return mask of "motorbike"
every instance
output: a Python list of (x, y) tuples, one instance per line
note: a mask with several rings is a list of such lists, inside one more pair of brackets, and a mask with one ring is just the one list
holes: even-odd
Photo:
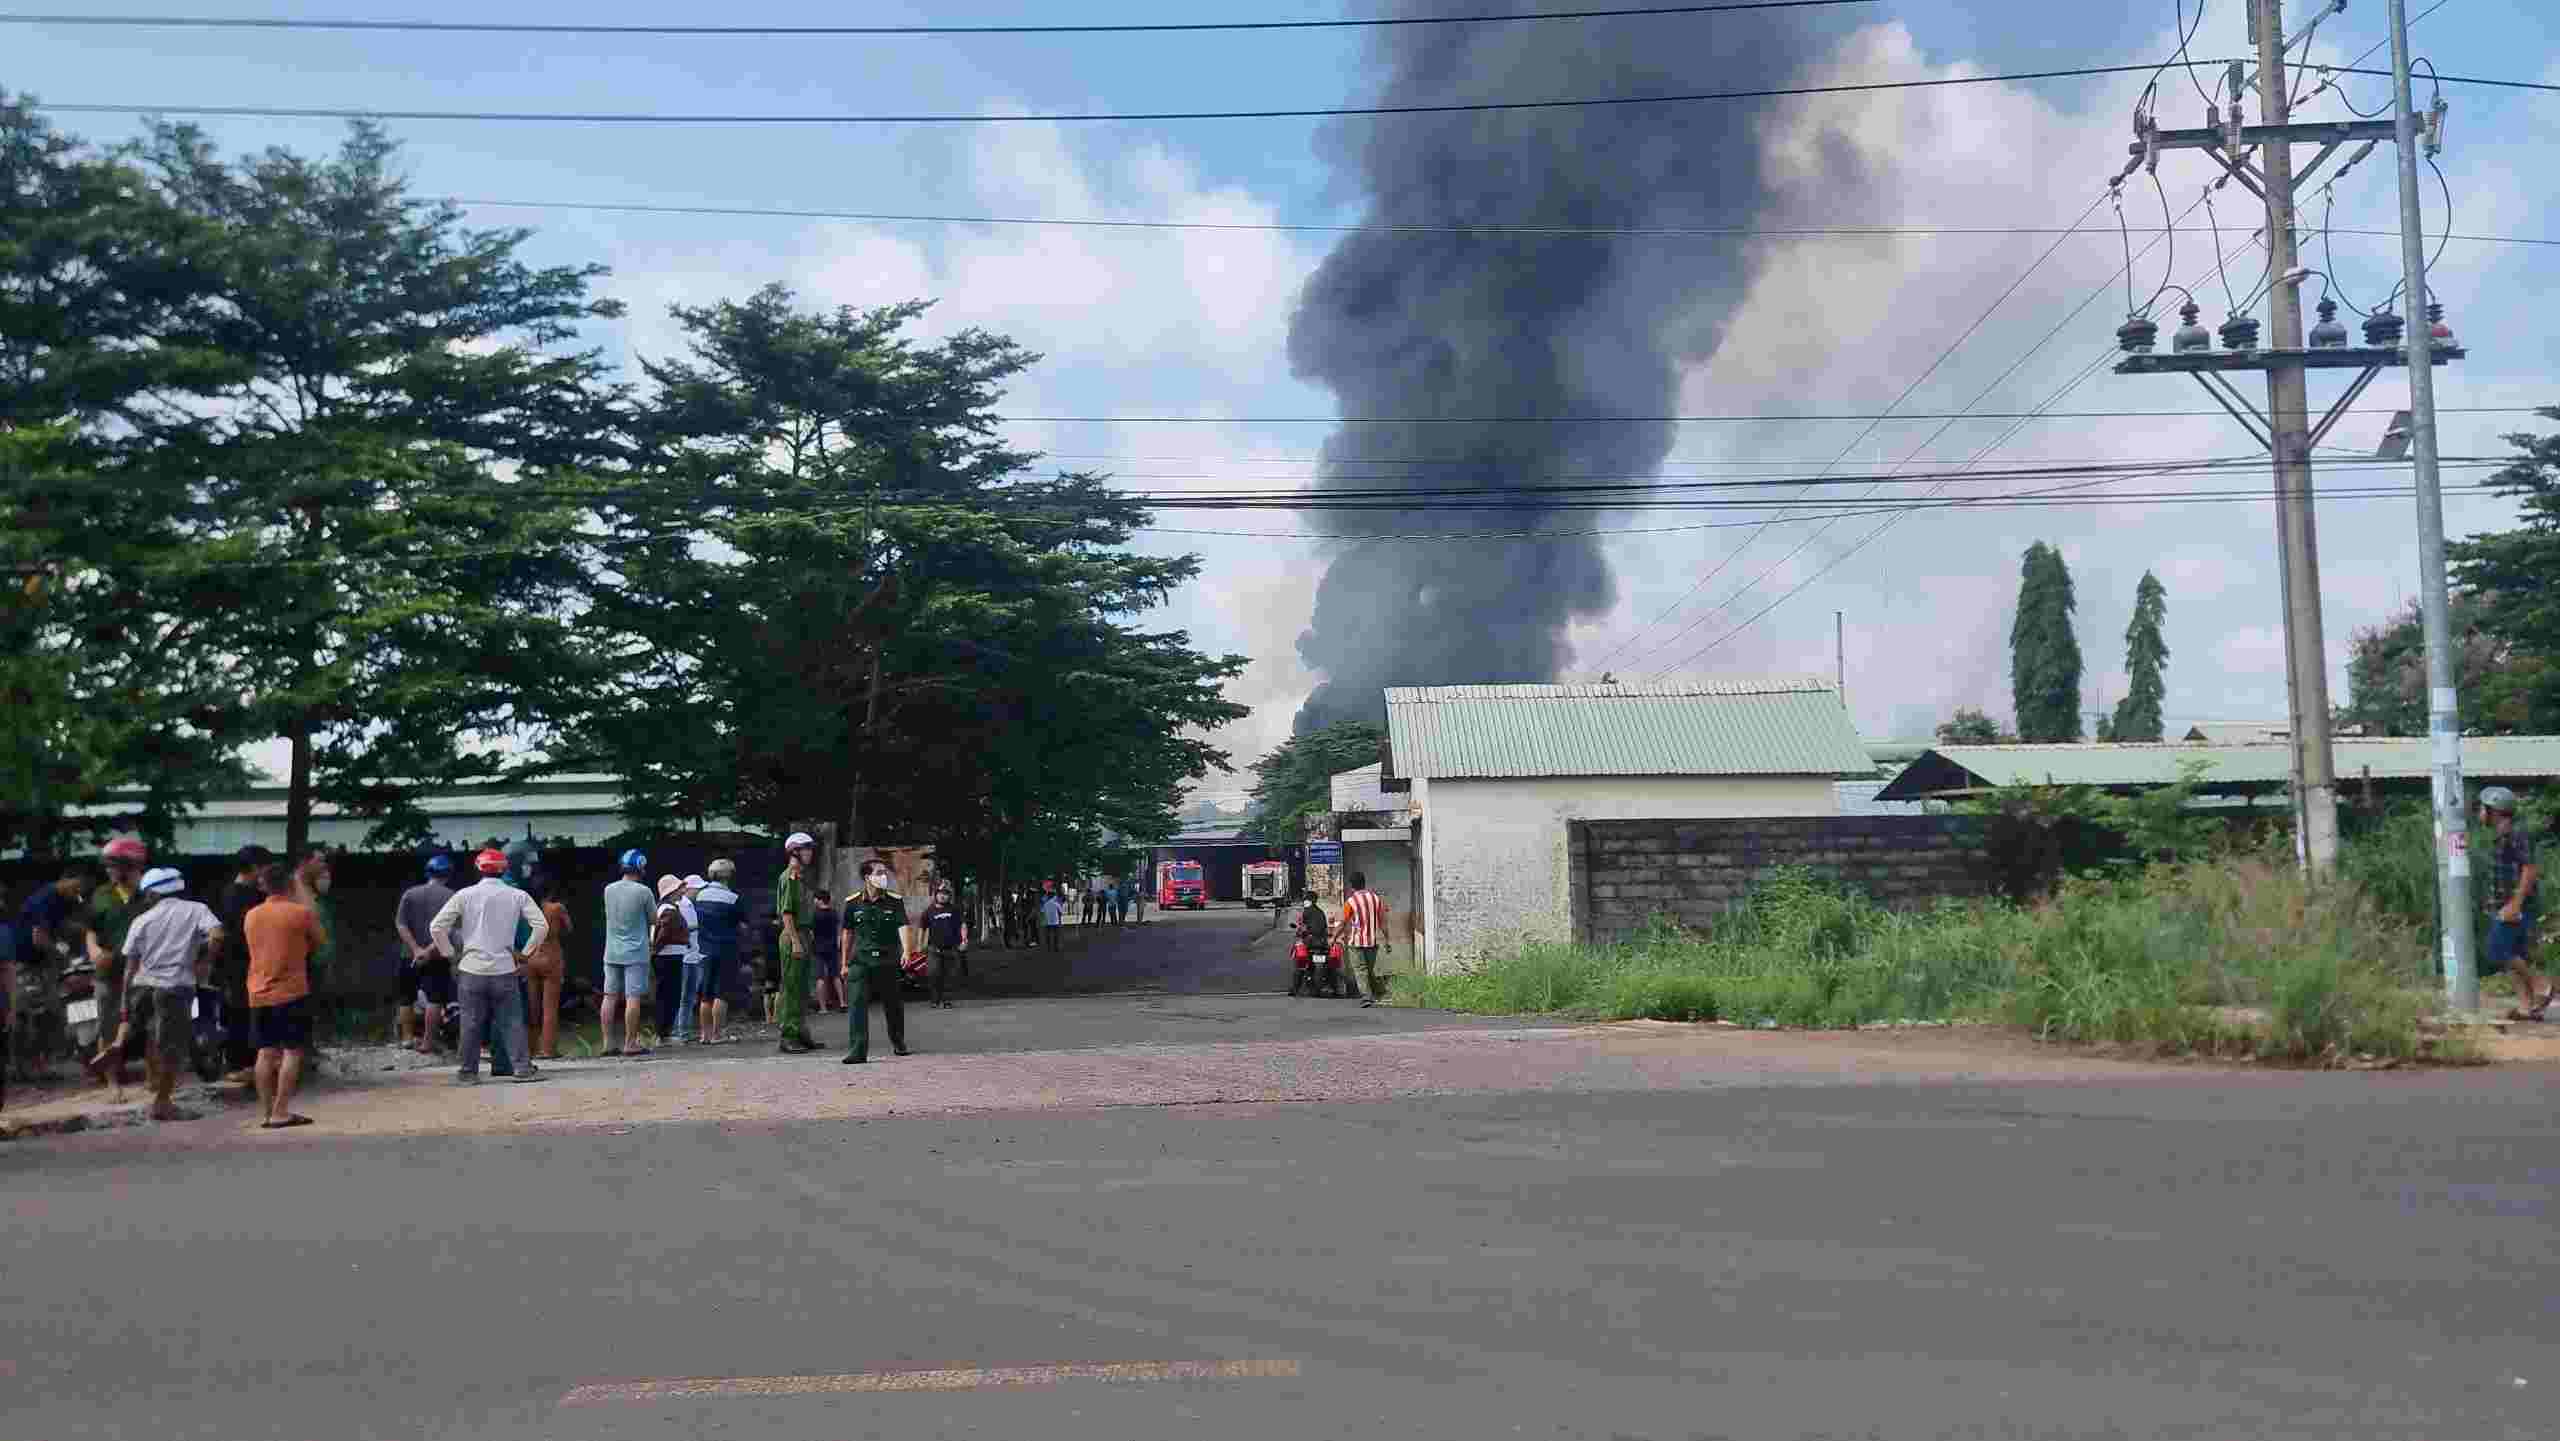
[(1351, 981), (1344, 965), (1344, 953), (1339, 943), (1329, 943), (1322, 958), (1315, 955), (1304, 936), (1293, 942), (1293, 974), (1289, 995), (1293, 997), (1302, 995), (1352, 999), (1358, 995), (1356, 983)]
[(229, 1026), (233, 1023), (219, 988), (199, 984), (195, 989), (192, 1007), (192, 1066), (200, 1079), (207, 1084), (218, 1082), (223, 1074), (228, 1046)]

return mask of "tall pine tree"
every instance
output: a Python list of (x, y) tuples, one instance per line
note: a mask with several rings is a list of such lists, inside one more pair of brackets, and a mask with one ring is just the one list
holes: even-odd
[(2129, 692), (2114, 709), (2109, 738), (2121, 742), (2157, 742), (2163, 738), (2162, 703), (2165, 693), (2163, 673), (2169, 652), (2162, 631), (2165, 615), (2165, 588), (2148, 569), (2138, 584), (2133, 615), (2125, 634)]
[(2076, 603), (2069, 571), (2059, 551), (2038, 540), (2026, 550), (2022, 563), (2019, 599), (2011, 636), (2013, 701), (2018, 735), (2022, 742), (2077, 742), (2083, 737), (2080, 701), (2082, 659), (2072, 624)]

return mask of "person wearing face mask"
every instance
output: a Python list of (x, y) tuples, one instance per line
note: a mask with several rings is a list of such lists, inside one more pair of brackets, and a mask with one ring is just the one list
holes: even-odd
[(870, 1028), (868, 1003), (871, 996), (877, 995), (894, 1055), (910, 1055), (905, 1037), (900, 965), (907, 914), (904, 901), (890, 889), (891, 872), (885, 862), (875, 859), (865, 865), (863, 889), (844, 905), (845, 968), (846, 996), (850, 1019), (850, 1045), (842, 1064), (865, 1064), (868, 1056)]

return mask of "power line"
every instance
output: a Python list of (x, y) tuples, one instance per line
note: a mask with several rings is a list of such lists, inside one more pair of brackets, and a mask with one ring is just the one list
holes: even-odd
[[(2010, 300), (2062, 247), (2069, 235), (2060, 236), (2021, 271), (1965, 329), (1947, 344), (1920, 374), (1913, 378), (1887, 407), (1887, 414), (1897, 410)], [(1592, 665), (1601, 668), (1648, 631), (1686, 606), (1757, 541), (1761, 532), (1756, 531), (1727, 552), (1725, 556), (1653, 618), (1623, 638)], [(1825, 474), (1872, 434), (1883, 419), (1870, 420), (1824, 467)], [(2065, 229), (2074, 230), (2106, 200), (2104, 193), (2092, 198), (2088, 206)], [(1781, 511), (1769, 518), (1771, 523), (1786, 512)]]
[(44, 110), (68, 113), (162, 114), (254, 118), (674, 125), (780, 124), (784, 125), (981, 124), (1285, 119), (1583, 109), (1850, 94), (2140, 73), (2149, 65), (2120, 65), (1930, 78), (1655, 95), (1397, 105), (1231, 110), (1026, 114), (959, 113), (851, 114), (794, 113), (538, 112), (465, 110), (401, 110), (372, 108), (46, 102)]
[(1876, 0), (1730, 0), (1724, 3), (1510, 13), (1492, 12), (1436, 16), (1209, 22), (864, 26), (842, 25), (699, 25), (380, 20), (338, 18), (234, 17), (134, 14), (120, 15), (0, 13), (0, 24), (105, 28), (182, 28), (226, 30), (778, 38), (1054, 35), (1292, 31), (1458, 25), (1667, 16), (1796, 9), (1870, 3)]
[[(1042, 123), (1262, 120), (1568, 110), (1856, 94), (2091, 77), (2158, 71), (2155, 63), (1909, 79), (1636, 96), (1577, 97), (1540, 100), (1222, 110), (1043, 113), (773, 113), (565, 112), (266, 106), (171, 103), (46, 102), (44, 110), (63, 113), (158, 114), (226, 118), (585, 124), (590, 125), (778, 125), (803, 126), (914, 125), (990, 125)], [(2560, 92), (2560, 84), (2444, 75), (2438, 83)], [(2384, 72), (2341, 71), (2370, 75)]]
[[(817, 208), (667, 204), (639, 202), (536, 201), (449, 196), (447, 202), (465, 208), (548, 210), (726, 218), (762, 218), (892, 224), (1078, 228), (1140, 231), (1415, 235), (1510, 235), (1530, 238), (1823, 239), (2002, 237), (2103, 234), (2102, 229), (2011, 226), (1635, 227), (1516, 224), (1398, 224), (1188, 221), (861, 211)], [(2449, 237), (2462, 242), (2560, 247), (2560, 238), (2462, 233)], [(2345, 227), (2331, 231), (2336, 235), (2394, 239), (2396, 229)], [(2157, 234), (2157, 227), (2132, 227), (2132, 233)]]
[[(1352, 425), (1541, 425), (1767, 423), (1829, 423), (1859, 421), (1891, 421), (2206, 418), (2227, 418), (2226, 412), (2193, 410), (2105, 410), (2033, 412), (1908, 412), (1897, 414), (1870, 412), (1592, 416), (1424, 416), (1400, 417), (1135, 415), (999, 415), (987, 417), (999, 423), (1036, 424), (1282, 425), (1287, 424)], [(2538, 412), (2537, 406), (2438, 407), (2440, 413), (2514, 414)], [(2350, 407), (2344, 414), (2392, 414), (2395, 407)]]

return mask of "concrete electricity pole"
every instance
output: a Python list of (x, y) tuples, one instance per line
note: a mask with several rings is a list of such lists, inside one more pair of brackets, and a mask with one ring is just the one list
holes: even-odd
[[(2306, 372), (2299, 364), (2270, 364), (2267, 373), (2270, 433), (2283, 552), (2287, 650), (2293, 701), (2292, 735), (2300, 784), (2298, 848), (2315, 880), (2334, 873), (2338, 838), (2333, 754), (2314, 512)], [(2291, 144), (2279, 142), (2262, 147), (2261, 159), (2270, 261), (2270, 348), (2278, 352), (2304, 349)], [(2260, 106), (2265, 125), (2280, 129), (2290, 124), (2281, 0), (2252, 0), (2250, 18), (2256, 38)]]
[(2414, 449), (2422, 610), (2433, 770), (2434, 864), (2438, 885), (2443, 976), (2448, 1007), (2457, 1012), (2477, 1010), (2479, 999), (2472, 935), (2467, 805), (2462, 777), (2461, 732), (2449, 620), (2445, 548), (2431, 364), (2432, 339), (2417, 171), (2418, 126), (2412, 100), (2405, 0), (2388, 0), (2404, 281), (2410, 313), (2423, 319), (2409, 335), (2410, 437)]
[[(2225, 349), (2215, 352), (2190, 297), (2170, 356), (2152, 354), (2158, 327), (2146, 314), (2132, 314), (2117, 335), (2126, 354), (2115, 370), (2128, 374), (2188, 372), (2273, 456), (2280, 575), (2283, 588), (2298, 860), (2315, 880), (2334, 874), (2338, 843), (2336, 791), (2311, 469), (2312, 451), (2384, 366), (2407, 363), (2396, 318), (2380, 311), (2365, 323), (2367, 345), (2352, 348), (2328, 301), (2306, 348), (2298, 287), (2311, 273), (2299, 264), (2294, 197), (2343, 145), (2363, 142), (2339, 173), (2395, 132), (2396, 121), (2291, 122), (2279, 0), (2250, 0), (2248, 14), (2258, 57), (2256, 86), (2265, 123), (2249, 127), (2241, 122), (2247, 86), (2242, 62), (2231, 62), (2226, 83), (2227, 114), (2209, 105), (2204, 129), (2161, 130), (2153, 117), (2138, 110), (2132, 157), (2116, 184), (2169, 149), (2200, 149), (2266, 204), (2271, 343), (2260, 351), (2255, 318), (2234, 312), (2220, 329)], [(2308, 415), (2307, 369), (2354, 369), (2361, 372), (2315, 424)], [(2263, 414), (2222, 375), (2249, 369), (2267, 374), (2267, 405)], [(2297, 173), (2291, 149), (2297, 143), (2321, 144), (2318, 154)], [(2458, 359), (2463, 352), (2449, 345), (2432, 350), (2437, 360)]]

